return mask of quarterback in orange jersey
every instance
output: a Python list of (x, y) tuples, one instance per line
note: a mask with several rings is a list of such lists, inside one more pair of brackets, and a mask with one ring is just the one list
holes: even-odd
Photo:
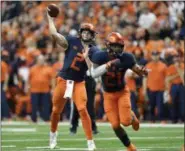
[(147, 74), (148, 72), (146, 69), (137, 65), (135, 59), (132, 54), (123, 51), (124, 45), (123, 37), (119, 33), (113, 32), (109, 34), (106, 40), (107, 51), (101, 51), (93, 49), (89, 50), (89, 57), (91, 61), (95, 64), (100, 65), (93, 71), (92, 76), (94, 77), (101, 76), (104, 93), (104, 108), (107, 116), (109, 120), (116, 135), (127, 148), (128, 151), (136, 151), (136, 147), (132, 144), (128, 136), (125, 131), (120, 124), (127, 126), (132, 125), (133, 129), (137, 131), (139, 128), (139, 122), (133, 111), (131, 109), (130, 93), (129, 89), (124, 80), (125, 73), (127, 69), (131, 69), (139, 75), (142, 76)]
[(81, 118), (83, 128), (86, 136), (87, 142), (88, 150), (92, 151), (96, 149), (95, 144), (93, 140), (92, 133), (91, 121), (86, 107), (87, 99), (84, 77), (88, 68), (86, 63), (88, 58), (84, 58), (84, 48), (89, 46), (96, 47), (94, 43), (95, 35), (96, 34), (95, 29), (93, 25), (89, 23), (83, 23), (80, 28), (78, 37), (70, 36), (65, 37), (57, 32), (53, 19), (48, 13), (47, 16), (49, 25), (49, 29), (50, 33), (54, 39), (57, 43), (57, 44), (61, 46), (65, 53), (65, 55), (63, 67), (58, 74), (56, 86), (53, 93), (52, 104), (53, 104), (51, 117), (50, 140), (50, 145), (49, 143), (51, 149), (55, 148), (57, 144), (57, 129), (60, 118), (60, 113), (62, 112), (67, 99), (71, 99), (74, 100)]

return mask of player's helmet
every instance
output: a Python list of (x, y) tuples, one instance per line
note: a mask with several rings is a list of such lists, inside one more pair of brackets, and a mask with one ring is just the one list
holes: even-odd
[[(94, 25), (93, 25), (90, 23), (82, 23), (80, 27), (79, 34), (82, 39), (84, 42), (88, 42), (92, 41), (95, 37), (96, 32), (95, 29)], [(87, 39), (82, 37), (82, 33), (84, 30), (89, 31), (91, 34), (91, 38), (89, 39), (88, 37)]]
[(123, 38), (121, 34), (117, 32), (113, 32), (109, 34), (106, 39), (106, 45), (108, 49), (108, 52), (114, 55), (118, 55), (122, 53), (123, 51), (124, 46), (124, 42)]

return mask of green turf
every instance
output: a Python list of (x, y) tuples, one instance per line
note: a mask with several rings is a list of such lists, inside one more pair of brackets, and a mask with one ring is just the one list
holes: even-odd
[[(137, 146), (138, 150), (153, 151), (180, 151), (180, 149), (184, 143), (184, 129), (182, 128), (141, 128), (138, 132), (134, 132), (130, 127), (126, 129), (133, 143)], [(17, 132), (3, 131), (1, 135), (1, 139), (2, 151), (35, 151), (50, 150), (46, 148), (26, 148), (29, 147), (47, 147), (49, 140), (48, 141), (49, 135), (49, 125), (40, 125), (30, 124), (32, 125), (18, 126), (14, 125), (2, 126), (2, 129), (13, 128), (27, 128), (36, 129), (36, 132)], [(97, 151), (123, 151), (126, 149), (115, 136), (110, 127), (111, 126), (100, 126), (99, 129), (100, 133), (94, 137), (95, 143), (96, 141)], [(69, 126), (59, 126), (59, 130), (58, 143), (56, 150), (60, 150), (60, 148), (86, 148), (86, 142), (84, 134), (82, 127), (79, 127), (77, 134), (73, 136), (69, 134)]]

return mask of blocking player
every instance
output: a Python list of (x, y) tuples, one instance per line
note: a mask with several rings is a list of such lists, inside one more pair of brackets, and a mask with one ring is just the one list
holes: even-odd
[(111, 124), (114, 131), (117, 136), (126, 147), (128, 151), (136, 151), (136, 147), (132, 144), (127, 134), (121, 125), (126, 126), (132, 125), (133, 129), (137, 131), (139, 128), (139, 122), (133, 111), (131, 109), (130, 96), (130, 92), (124, 80), (124, 76), (127, 69), (130, 69), (139, 75), (142, 76), (147, 74), (147, 69), (137, 65), (135, 59), (132, 54), (123, 51), (124, 46), (124, 42), (122, 37), (118, 32), (113, 32), (107, 36), (106, 43), (107, 51), (100, 51), (95, 48), (90, 49), (88, 54), (91, 61), (99, 66), (94, 71), (92, 74), (93, 78), (101, 75), (102, 83), (104, 91), (104, 108), (109, 121)]
[(87, 140), (88, 150), (95, 150), (96, 148), (92, 135), (91, 121), (89, 115), (87, 111), (86, 105), (87, 99), (85, 86), (84, 77), (88, 68), (86, 63), (86, 59), (83, 55), (83, 51), (85, 47), (89, 47), (89, 45), (93, 45), (96, 33), (93, 25), (88, 23), (82, 23), (79, 32), (79, 37), (75, 37), (69, 36), (65, 37), (59, 33), (57, 31), (54, 24), (52, 16), (51, 18), (48, 13), (47, 16), (49, 25), (49, 29), (50, 33), (54, 39), (57, 43), (59, 45), (64, 49), (65, 53), (65, 57), (63, 67), (59, 73), (57, 79), (57, 84), (55, 89), (53, 95), (52, 101), (53, 105), (51, 117), (50, 148), (53, 149), (57, 144), (57, 129), (58, 123), (60, 119), (60, 114), (62, 111), (66, 102), (66, 98), (72, 98), (76, 105), (81, 118), (82, 123), (85, 133)]

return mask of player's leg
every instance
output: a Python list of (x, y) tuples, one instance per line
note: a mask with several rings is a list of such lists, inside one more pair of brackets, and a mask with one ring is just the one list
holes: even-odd
[(58, 125), (58, 123), (60, 119), (60, 113), (62, 112), (66, 102), (67, 101), (63, 98), (66, 86), (66, 81), (63, 79), (59, 77), (58, 79), (57, 77), (57, 84), (54, 91), (52, 98), (52, 106), (53, 104), (52, 108), (51, 121), (51, 132), (56, 132)]
[(57, 84), (54, 91), (52, 99), (52, 104), (53, 104), (52, 108), (51, 121), (50, 131), (51, 129), (50, 136), (50, 147), (51, 149), (55, 148), (55, 147), (57, 144), (57, 134), (56, 130), (57, 132), (58, 123), (60, 119), (60, 114), (62, 111), (66, 102), (67, 101), (63, 98), (66, 86), (66, 81), (63, 79), (59, 77), (57, 79)]
[(116, 135), (120, 140), (123, 144), (124, 146), (128, 148), (129, 146), (133, 146), (132, 145), (128, 136), (125, 130), (120, 125), (119, 113), (118, 108), (118, 98), (116, 97), (116, 93), (110, 93), (104, 92), (104, 106), (105, 112), (109, 121), (111, 124), (112, 128)]
[(75, 83), (74, 88), (73, 95), (73, 99), (75, 103), (81, 119), (83, 128), (87, 139), (88, 147), (89, 150), (94, 150), (96, 148), (93, 140), (92, 131), (91, 122), (87, 109), (86, 105), (87, 101), (87, 98), (85, 86), (85, 82), (77, 82), (79, 83)]
[(137, 131), (139, 128), (139, 121), (136, 116), (134, 112), (131, 109), (130, 93), (130, 92), (127, 86), (126, 86), (124, 90), (120, 91), (119, 94), (120, 96), (118, 101), (119, 113), (120, 120), (122, 125), (127, 126), (132, 125), (133, 129)]

